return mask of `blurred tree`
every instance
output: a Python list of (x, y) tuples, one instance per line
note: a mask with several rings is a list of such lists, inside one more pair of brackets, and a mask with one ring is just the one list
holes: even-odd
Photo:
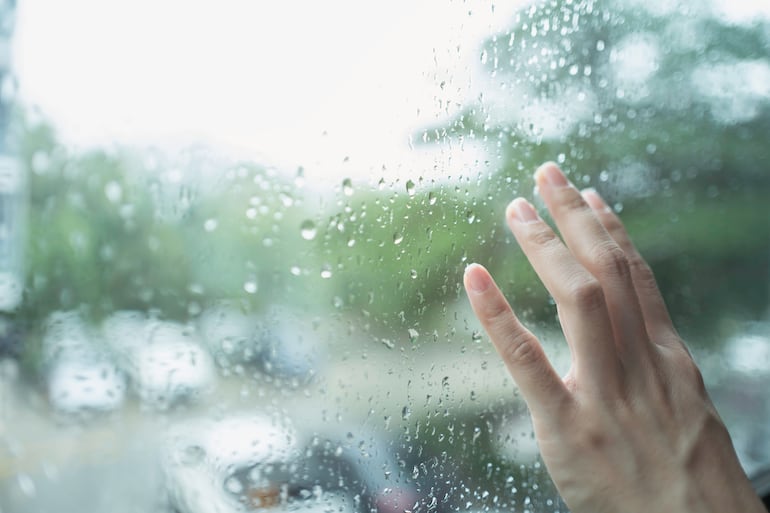
[[(487, 142), (499, 169), (479, 194), (501, 211), (514, 195), (527, 193), (532, 170), (544, 160), (559, 160), (579, 187), (594, 186), (618, 209), (645, 256), (652, 262), (669, 305), (685, 330), (710, 331), (723, 317), (756, 317), (767, 311), (770, 256), (769, 148), (765, 140), (770, 126), (770, 66), (769, 21), (758, 19), (742, 25), (719, 15), (712, 4), (695, 2), (563, 1), (539, 1), (518, 12), (509, 30), (488, 39), (480, 53), (487, 80), (477, 102), (468, 105), (449, 126), (426, 130), (427, 140), (474, 138)], [(484, 247), (495, 273), (503, 282), (511, 280), (529, 288), (509, 259), (496, 252), (511, 250), (490, 239)]]

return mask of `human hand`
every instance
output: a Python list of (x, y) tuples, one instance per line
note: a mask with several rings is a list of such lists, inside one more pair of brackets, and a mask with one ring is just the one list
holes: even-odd
[(700, 372), (674, 328), (649, 266), (635, 249), (618, 217), (611, 211), (595, 191), (578, 192), (555, 164), (547, 163), (534, 174), (541, 195), (563, 237), (563, 242), (525, 199), (516, 198), (505, 213), (512, 232), (557, 305), (559, 319), (572, 356), (570, 370), (560, 379), (536, 338), (520, 322), (487, 271), (476, 263), (467, 267), (464, 282), (471, 305), (521, 391), (531, 413), (536, 436), (545, 465), (567, 505), (574, 513), (659, 512), (766, 512), (740, 466), (727, 431), (706, 393)]

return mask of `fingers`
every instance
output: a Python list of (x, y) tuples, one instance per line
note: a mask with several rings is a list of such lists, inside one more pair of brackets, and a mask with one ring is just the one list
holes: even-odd
[(577, 189), (571, 185), (558, 167), (551, 162), (540, 167), (534, 175), (539, 191), (564, 239), (567, 246), (578, 262), (599, 281), (606, 300), (606, 306), (613, 329), (615, 343), (622, 359), (628, 358), (638, 363), (649, 356), (646, 330), (642, 313), (636, 293), (627, 256), (621, 247), (610, 235)]
[(485, 268), (477, 264), (471, 264), (465, 270), (464, 283), (472, 308), (504, 361), (508, 369), (521, 391), (530, 409), (535, 416), (556, 416), (571, 398), (564, 384), (551, 365), (536, 338), (518, 320), (504, 297)]
[(665, 341), (670, 339), (669, 335), (676, 332), (650, 267), (642, 257), (632, 242), (619, 218), (607, 205), (594, 189), (586, 189), (582, 194), (587, 203), (605, 228), (622, 249), (626, 256), (648, 334), (656, 341)]
[(556, 302), (565, 335), (569, 342), (573, 357), (575, 378), (588, 386), (593, 385), (598, 393), (619, 390), (621, 371), (610, 320), (603, 290), (599, 282), (580, 264), (547, 223), (542, 220), (526, 200), (518, 198), (509, 205), (506, 215), (510, 227), (520, 246), (543, 283)]

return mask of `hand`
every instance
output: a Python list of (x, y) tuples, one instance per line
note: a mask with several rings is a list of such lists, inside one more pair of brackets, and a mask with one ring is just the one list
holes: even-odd
[(517, 198), (508, 206), (506, 217), (512, 232), (557, 305), (559, 319), (573, 359), (565, 378), (559, 378), (536, 338), (520, 322), (487, 271), (478, 264), (469, 265), (463, 279), (472, 307), (505, 363), (529, 407), (542, 457), (556, 486), (573, 513), (662, 512), (765, 512), (740, 466), (727, 431), (707, 395), (700, 372), (674, 328), (651, 271), (632, 244), (622, 224), (594, 190), (578, 192), (555, 164), (547, 163), (534, 174), (541, 195), (563, 237), (564, 243), (525, 199)]

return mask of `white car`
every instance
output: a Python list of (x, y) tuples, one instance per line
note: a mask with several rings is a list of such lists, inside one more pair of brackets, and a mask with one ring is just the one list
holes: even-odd
[(208, 420), (189, 421), (171, 430), (164, 456), (164, 469), (172, 506), (180, 513), (239, 513), (251, 511), (278, 513), (289, 511), (301, 511), (311, 513), (326, 513), (330, 511), (342, 513), (355, 511), (354, 500), (341, 490), (325, 490), (304, 480), (301, 463), (303, 453), (300, 449), (295, 431), (287, 420), (268, 416), (242, 414), (216, 421)]
[(216, 381), (216, 369), (211, 357), (200, 344), (194, 329), (180, 323), (150, 319), (137, 312), (118, 312), (103, 322), (103, 334), (117, 355), (117, 362), (129, 377), (132, 386), (144, 405), (157, 409), (166, 409), (180, 402), (194, 401), (212, 389)]
[(106, 412), (115, 410), (121, 406), (125, 398), (126, 384), (125, 376), (113, 362), (110, 354), (103, 342), (83, 321), (77, 312), (55, 312), (47, 319), (42, 342), (43, 361), (45, 369), (47, 393), (52, 408), (59, 413), (74, 414), (92, 412)]

